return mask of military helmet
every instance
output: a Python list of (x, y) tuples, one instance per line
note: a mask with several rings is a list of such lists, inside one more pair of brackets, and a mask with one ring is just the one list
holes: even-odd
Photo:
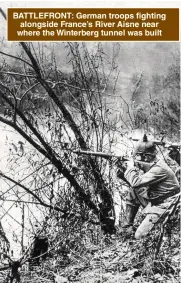
[(138, 154), (147, 154), (145, 153), (150, 154), (154, 154), (154, 152), (156, 148), (156, 146), (154, 142), (152, 141), (148, 141), (147, 136), (148, 135), (144, 134), (143, 139), (139, 141), (136, 147), (134, 152), (134, 156)]

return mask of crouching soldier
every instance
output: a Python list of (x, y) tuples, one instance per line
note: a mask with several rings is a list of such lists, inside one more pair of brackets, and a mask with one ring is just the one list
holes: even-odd
[[(124, 177), (130, 185), (129, 193), (127, 198), (126, 209), (126, 218), (125, 222), (122, 227), (121, 232), (126, 233), (128, 236), (134, 232), (134, 226), (133, 226), (135, 217), (139, 208), (140, 204), (144, 207), (143, 213), (147, 214), (145, 218), (136, 231), (135, 236), (136, 239), (139, 239), (143, 237), (148, 234), (148, 233), (157, 221), (162, 213), (167, 209), (170, 204), (170, 201), (172, 201), (180, 191), (178, 181), (174, 173), (166, 163), (163, 159), (159, 159), (158, 157), (156, 145), (152, 141), (148, 141), (146, 135), (144, 135), (143, 140), (139, 141), (134, 153), (134, 160), (127, 161), (121, 169), (122, 169), (124, 173)], [(117, 176), (122, 178), (122, 171), (118, 170)], [(136, 166), (136, 162), (139, 168)]]

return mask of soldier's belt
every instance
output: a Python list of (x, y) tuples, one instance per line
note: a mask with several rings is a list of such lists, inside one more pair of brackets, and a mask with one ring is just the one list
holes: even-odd
[(170, 197), (171, 197), (179, 193), (180, 193), (180, 188), (176, 188), (178, 189), (173, 190), (170, 192), (162, 196), (160, 196), (154, 199), (150, 198), (151, 204), (153, 205), (157, 205), (163, 203), (163, 201)]

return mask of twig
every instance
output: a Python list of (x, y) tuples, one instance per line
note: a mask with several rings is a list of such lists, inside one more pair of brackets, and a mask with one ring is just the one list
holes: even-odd
[(18, 186), (22, 188), (27, 192), (33, 196), (33, 197), (39, 201), (39, 203), (45, 207), (47, 207), (55, 210), (58, 211), (65, 213), (67, 211), (65, 210), (60, 209), (58, 206), (53, 206), (46, 203), (41, 200), (43, 199), (41, 199), (31, 190), (18, 182), (14, 180), (8, 176), (4, 174), (1, 172), (0, 171), (0, 176), (1, 176), (12, 182)]

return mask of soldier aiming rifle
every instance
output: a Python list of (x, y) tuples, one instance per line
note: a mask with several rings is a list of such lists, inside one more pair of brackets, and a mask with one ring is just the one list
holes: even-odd
[[(146, 213), (146, 217), (137, 229), (135, 235), (136, 240), (143, 237), (143, 236), (147, 235), (154, 225), (158, 220), (160, 216), (169, 206), (171, 201), (173, 201), (180, 192), (179, 184), (177, 179), (174, 173), (167, 164), (164, 159), (159, 159), (157, 147), (154, 141), (148, 141), (147, 137), (145, 134), (142, 140), (139, 141), (134, 152), (133, 156), (135, 160), (141, 161), (138, 165), (140, 164), (141, 171), (136, 167), (133, 159), (126, 162), (118, 171), (117, 176), (120, 177), (124, 174), (124, 178), (129, 182), (130, 186), (130, 190), (127, 198), (126, 209), (126, 221), (122, 227), (121, 232), (127, 233), (128, 235), (134, 233), (134, 220), (140, 206), (141, 204), (144, 208), (142, 213)], [(141, 162), (145, 162), (146, 166)]]
[[(171, 144), (163, 142), (163, 137), (161, 141), (154, 140), (155, 145), (160, 146), (162, 146), (168, 149), (169, 151), (168, 156), (173, 160), (180, 166), (174, 171), (177, 178), (180, 184), (180, 175), (181, 171), (180, 164), (180, 144), (176, 143), (171, 143)], [(135, 141), (139, 141), (138, 139), (134, 139), (134, 138), (131, 140)]]
[(127, 234), (128, 236), (133, 234), (135, 230), (134, 225), (134, 220), (140, 206), (144, 208), (143, 212), (147, 215), (136, 231), (135, 238), (138, 239), (148, 234), (151, 229), (158, 220), (161, 214), (168, 208), (171, 201), (173, 201), (180, 192), (179, 183), (174, 173), (166, 163), (164, 160), (159, 158), (156, 142), (148, 140), (146, 135), (144, 135), (143, 139), (139, 141), (133, 154), (133, 158), (129, 159), (119, 156), (96, 152), (78, 151), (74, 151), (75, 153), (84, 154), (106, 158), (115, 158), (118, 160), (117, 164), (119, 168), (117, 172), (117, 176), (129, 184), (129, 192), (126, 201), (126, 219), (122, 226), (118, 232)]

